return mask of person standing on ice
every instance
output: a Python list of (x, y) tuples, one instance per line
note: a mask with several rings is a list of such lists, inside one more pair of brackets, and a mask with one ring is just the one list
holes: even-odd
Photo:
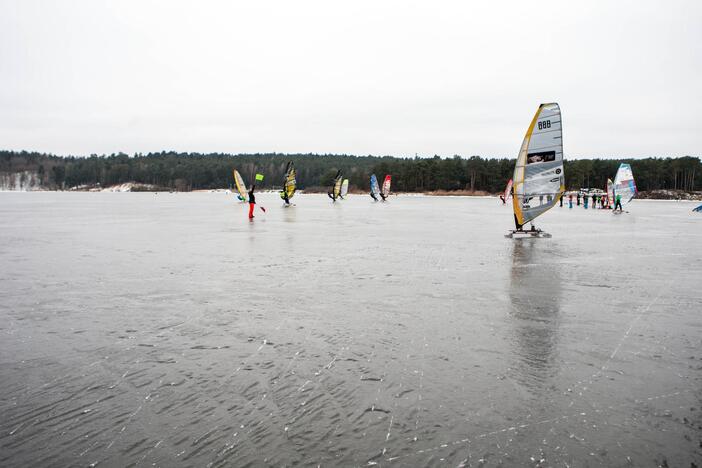
[(248, 193), (249, 205), (249, 219), (253, 219), (254, 218), (253, 211), (254, 213), (255, 203), (255, 197), (254, 193), (255, 185), (254, 183)]
[(573, 195), (571, 192), (568, 197), (569, 199), (569, 209), (572, 209), (573, 207)]
[(621, 202), (621, 196), (620, 194), (616, 194), (615, 199), (616, 200), (615, 203), (614, 210), (612, 211), (616, 211), (618, 207), (621, 213), (623, 210)]

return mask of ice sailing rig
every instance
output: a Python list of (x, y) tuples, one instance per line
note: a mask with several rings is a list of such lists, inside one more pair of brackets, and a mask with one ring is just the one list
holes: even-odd
[[(517, 158), (513, 176), (512, 197), (515, 227), (505, 237), (551, 237), (550, 235), (533, 226), (533, 220), (554, 206), (565, 192), (563, 158), (561, 114), (558, 103), (549, 103), (540, 105), (528, 128)], [(531, 223), (531, 228), (525, 231), (524, 227), (527, 223)]]

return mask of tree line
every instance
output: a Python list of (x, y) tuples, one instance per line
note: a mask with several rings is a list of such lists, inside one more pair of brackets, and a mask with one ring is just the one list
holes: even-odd
[[(186, 153), (168, 152), (128, 155), (122, 153), (87, 157), (64, 157), (34, 152), (0, 151), (0, 172), (15, 173), (26, 171), (37, 174), (42, 187), (50, 189), (65, 189), (83, 186), (109, 186), (131, 182), (152, 185), (161, 190), (186, 190), (227, 188), (233, 185), (232, 169), (237, 169), (249, 184), (258, 172), (266, 177), (256, 186), (262, 189), (279, 188), (282, 184), (287, 161), (294, 161), (299, 189), (324, 189), (331, 184), (338, 169), (354, 188), (365, 190), (369, 188), (369, 178), (374, 172), (381, 181), (385, 174), (393, 174), (393, 190), (411, 192), (464, 190), (497, 193), (504, 189), (506, 183), (512, 176), (515, 160), (507, 158), (484, 158), (479, 156), (443, 158), (409, 158), (320, 154), (288, 154), (270, 153), (262, 154)], [(691, 191), (700, 190), (702, 186), (702, 165), (699, 158), (687, 156), (682, 158), (606, 159), (581, 159), (565, 161), (566, 186), (568, 190), (590, 187), (604, 187), (608, 178), (613, 178), (621, 161), (631, 164), (639, 190), (669, 189)]]

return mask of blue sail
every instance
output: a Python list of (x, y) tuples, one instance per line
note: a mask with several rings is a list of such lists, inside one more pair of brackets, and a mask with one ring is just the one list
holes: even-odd
[(380, 190), (376, 175), (372, 174), (370, 180), (370, 184), (371, 196), (375, 196), (376, 200), (380, 193)]

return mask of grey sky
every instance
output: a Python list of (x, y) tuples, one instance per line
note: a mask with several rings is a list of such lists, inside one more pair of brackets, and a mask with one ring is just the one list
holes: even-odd
[(411, 155), (515, 156), (532, 115), (540, 102), (558, 101), (562, 107), (566, 158), (700, 155), (702, 151), (702, 7), (701, 1), (513, 1), (507, 2), (307, 1), (12, 1), (0, 0), (0, 149), (24, 149), (66, 154), (163, 151), (292, 152)]

